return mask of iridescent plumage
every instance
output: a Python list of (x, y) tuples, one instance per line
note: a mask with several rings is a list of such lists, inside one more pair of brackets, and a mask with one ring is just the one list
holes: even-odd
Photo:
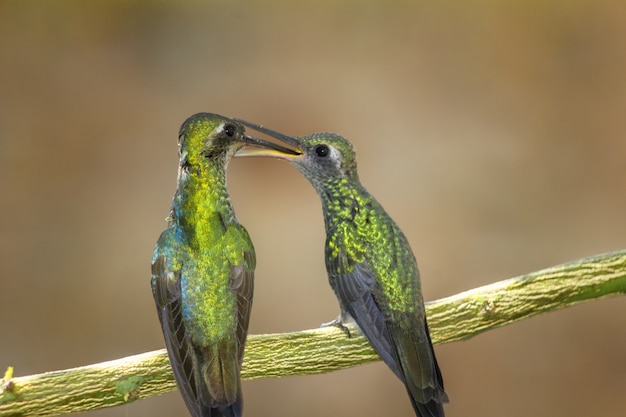
[(405, 385), (417, 417), (443, 417), (444, 413), (442, 404), (448, 400), (429, 334), (420, 286), (420, 279), (416, 261), (405, 235), (377, 201), (361, 184), (358, 176), (354, 149), (346, 139), (331, 133), (317, 133), (301, 137), (290, 137), (248, 122), (240, 121), (245, 125), (274, 137), (296, 148), (299, 156), (269, 149), (242, 150), (237, 155), (271, 156), (286, 159), (304, 174), (321, 198), (326, 230), (325, 260), (330, 284), (338, 299), (342, 313), (338, 322), (353, 319), (381, 358)]
[(253, 245), (247, 232), (237, 221), (226, 186), (226, 169), (230, 159), (245, 143), (254, 144), (254, 140), (245, 136), (243, 126), (232, 120), (215, 114), (201, 113), (188, 118), (181, 127), (178, 144), (180, 160), (178, 174), (178, 185), (171, 207), (167, 228), (161, 235), (156, 245), (152, 261), (152, 289), (168, 352), (177, 383), (186, 404), (193, 417), (237, 417), (242, 415), (242, 402), (240, 373), (252, 302), (255, 255)]

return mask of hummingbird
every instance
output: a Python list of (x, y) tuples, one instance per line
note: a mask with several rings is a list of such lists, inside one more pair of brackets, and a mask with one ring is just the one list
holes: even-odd
[[(160, 236), (153, 252), (151, 286), (168, 353), (177, 384), (187, 407), (193, 417), (238, 417), (242, 415), (242, 399), (240, 373), (253, 297), (255, 254), (253, 244), (246, 229), (238, 222), (226, 187), (226, 168), (231, 158), (244, 144), (253, 145), (262, 143), (244, 134), (244, 127), (236, 121), (216, 114), (200, 113), (188, 118), (181, 127), (178, 140), (179, 162), (177, 187), (170, 210), (167, 227)], [(279, 147), (284, 152), (290, 150)]]
[(321, 199), (326, 232), (325, 259), (329, 282), (339, 302), (341, 314), (332, 324), (344, 329), (350, 335), (345, 324), (354, 321), (383, 361), (404, 384), (416, 415), (420, 417), (444, 417), (443, 403), (449, 402), (444, 389), (442, 375), (433, 349), (426, 318), (419, 273), (415, 257), (405, 235), (380, 204), (362, 185), (358, 176), (355, 150), (348, 140), (334, 133), (314, 133), (306, 136), (292, 137), (246, 121), (238, 120), (245, 126), (279, 140), (293, 148), (293, 152), (285, 152), (275, 148), (247, 147), (239, 151), (235, 156), (259, 156), (276, 157), (286, 160), (296, 167), (312, 185)]

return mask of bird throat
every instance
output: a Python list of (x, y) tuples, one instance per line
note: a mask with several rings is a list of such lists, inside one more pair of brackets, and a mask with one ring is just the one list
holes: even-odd
[(180, 225), (188, 238), (190, 246), (209, 247), (218, 242), (230, 224), (236, 223), (236, 217), (227, 191), (225, 167), (220, 164), (203, 164), (202, 166), (189, 168), (186, 173), (181, 175), (175, 210), (176, 220)]
[(338, 224), (345, 222), (353, 222), (360, 212), (363, 207), (369, 204), (372, 198), (361, 186), (355, 186), (346, 181), (339, 181), (331, 184), (327, 184), (319, 193), (322, 201), (323, 210), (327, 229), (332, 229)]

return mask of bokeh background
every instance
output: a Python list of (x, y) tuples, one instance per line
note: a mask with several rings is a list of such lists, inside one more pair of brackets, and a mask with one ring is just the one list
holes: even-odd
[[(626, 247), (626, 163), (626, 8), (621, 1), (408, 2), (358, 1), (253, 2), (1, 1), (0, 11), (0, 369), (12, 364), (18, 376), (88, 364), (164, 347), (149, 287), (149, 264), (154, 244), (163, 227), (176, 183), (176, 139), (180, 124), (192, 113), (207, 111), (248, 119), (293, 135), (323, 130), (344, 134), (357, 146), (361, 178), (404, 229), (419, 261), (426, 300), (430, 300), (574, 259)], [(623, 297), (593, 302), (530, 319), (468, 340), (436, 347), (450, 399), (447, 416), (623, 416), (626, 409), (626, 301)], [(255, 241), (259, 261), (251, 333), (290, 331), (314, 327), (337, 316), (337, 304), (326, 280), (323, 262), (323, 225), (317, 196), (294, 169), (278, 160), (234, 160), (229, 169), (229, 184), (238, 216)], [(413, 415), (403, 387), (381, 363), (324, 375), (244, 382), (246, 416)], [(188, 415), (178, 392), (91, 414), (106, 417)]]

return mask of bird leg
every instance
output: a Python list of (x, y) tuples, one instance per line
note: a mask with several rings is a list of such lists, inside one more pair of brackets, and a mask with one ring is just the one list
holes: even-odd
[(351, 338), (351, 333), (349, 327), (344, 324), (344, 313), (342, 312), (338, 317), (333, 320), (329, 322), (322, 323), (320, 327), (336, 327), (340, 329), (341, 331), (345, 333), (348, 338)]

